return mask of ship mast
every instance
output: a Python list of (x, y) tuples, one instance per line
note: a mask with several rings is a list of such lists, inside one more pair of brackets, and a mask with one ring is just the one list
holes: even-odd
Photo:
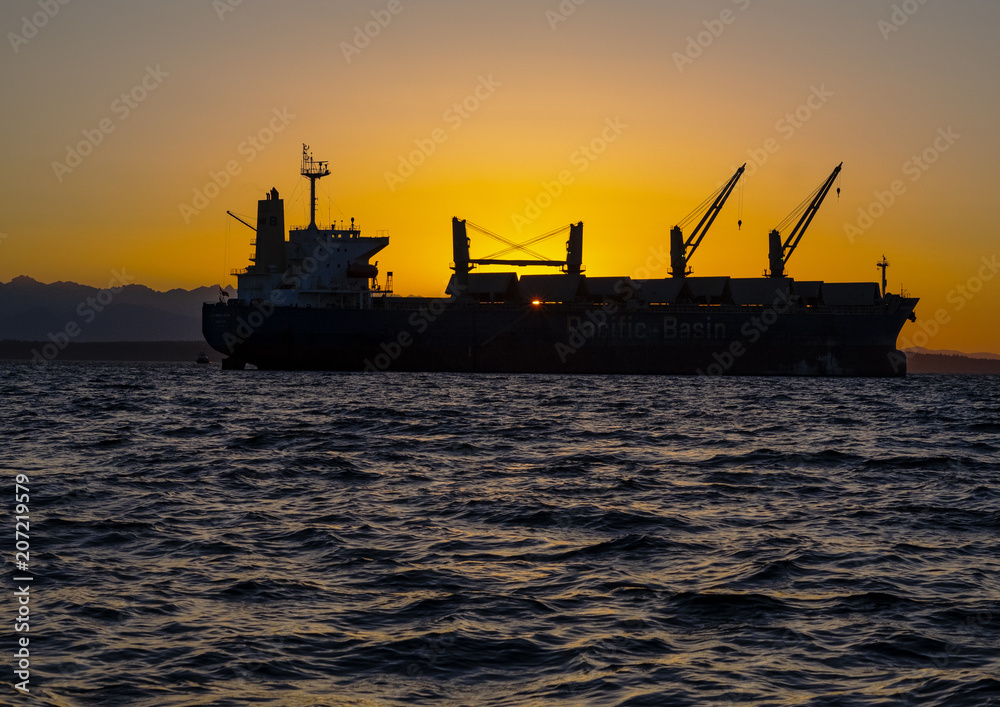
[(882, 296), (885, 297), (887, 289), (887, 282), (886, 271), (890, 264), (886, 258), (884, 254), (883, 255), (882, 260), (876, 264), (876, 267), (880, 268), (882, 272)]
[(301, 175), (310, 179), (310, 222), (309, 227), (315, 229), (316, 227), (315, 217), (316, 207), (316, 180), (329, 175), (328, 161), (317, 161), (313, 159), (309, 146), (303, 143), (303, 149), (301, 169)]

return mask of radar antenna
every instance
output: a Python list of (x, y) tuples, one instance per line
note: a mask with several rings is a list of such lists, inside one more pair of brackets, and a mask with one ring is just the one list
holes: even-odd
[(328, 161), (318, 161), (314, 160), (311, 152), (309, 146), (303, 143), (303, 148), (301, 170), (301, 175), (310, 179), (310, 222), (309, 227), (315, 229), (316, 227), (315, 217), (316, 207), (316, 180), (329, 175)]

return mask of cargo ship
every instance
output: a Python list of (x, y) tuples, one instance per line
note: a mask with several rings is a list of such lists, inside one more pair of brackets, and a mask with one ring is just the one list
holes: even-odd
[[(316, 181), (330, 174), (327, 162), (315, 160), (304, 144), (300, 174), (310, 180), (310, 223), (285, 233), (284, 202), (274, 188), (258, 204), (256, 226), (239, 219), (257, 233), (250, 267), (236, 271), (238, 295), (203, 305), (203, 332), (208, 345), (225, 356), (222, 367), (297, 370), (799, 376), (905, 376), (907, 358), (895, 348), (897, 337), (907, 320), (914, 321), (917, 298), (886, 292), (886, 257), (879, 263), (883, 282), (834, 283), (796, 280), (786, 274), (786, 264), (840, 173), (840, 165), (784, 223), (795, 225), (785, 237), (780, 226), (769, 233), (769, 267), (760, 278), (694, 277), (688, 263), (742, 176), (745, 164), (697, 210), (670, 231), (670, 276), (659, 280), (585, 275), (582, 221), (550, 235), (567, 234), (565, 260), (548, 260), (520, 245), (459, 218), (452, 218), (453, 273), (441, 298), (394, 296), (391, 271), (382, 280), (372, 258), (389, 245), (388, 234), (364, 236), (353, 220), (321, 228), (316, 222)], [(489, 258), (470, 258), (470, 231), (496, 236), (507, 248)], [(559, 268), (553, 275), (520, 275), (516, 272), (478, 272), (480, 266), (543, 266)], [(686, 237), (683, 228), (698, 219)]]

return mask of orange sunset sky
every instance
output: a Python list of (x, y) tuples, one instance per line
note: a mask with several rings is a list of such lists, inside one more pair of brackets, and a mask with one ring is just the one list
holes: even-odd
[[(882, 253), (890, 259), (889, 289), (919, 296), (918, 323), (905, 326), (899, 344), (1000, 353), (997, 180), (1000, 158), (999, 5), (995, 0), (735, 0), (655, 2), (651, 0), (336, 0), (95, 0), (5, 0), (0, 9), (0, 80), (4, 86), (0, 230), (0, 282), (25, 274), (45, 282), (70, 280), (103, 287), (122, 268), (154, 289), (236, 283), (228, 272), (246, 265), (253, 233), (226, 216), (227, 208), (252, 220), (258, 199), (275, 186), (286, 201), (286, 224), (306, 222), (309, 183), (298, 175), (302, 142), (331, 165), (332, 175), (319, 182), (319, 221), (356, 218), (368, 236), (388, 230), (391, 245), (377, 256), (381, 271), (393, 270), (397, 294), (441, 294), (449, 276), (452, 216), (462, 217), (519, 241), (580, 219), (585, 223), (584, 262), (590, 275), (636, 275), (668, 241), (668, 231), (746, 161), (747, 175), (691, 263), (696, 275), (759, 276), (767, 265), (767, 234), (843, 161), (840, 198), (832, 192), (788, 265), (793, 278), (875, 282)], [(501, 246), (473, 236), (472, 256), (483, 257)], [(537, 248), (553, 259), (563, 256), (563, 238)], [(649, 277), (667, 277), (666, 261), (651, 267)]]

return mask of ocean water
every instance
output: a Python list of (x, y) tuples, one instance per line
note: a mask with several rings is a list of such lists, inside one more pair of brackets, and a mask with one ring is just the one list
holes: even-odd
[[(811, 705), (1000, 705), (1000, 377), (914, 375), (902, 380), (229, 372), (197, 365), (61, 363), (45, 366), (0, 362), (0, 477), (6, 485), (3, 704), (16, 705)], [(26, 571), (14, 568), (15, 475), (24, 474), (30, 491), (30, 562)], [(15, 640), (30, 635), (30, 697), (14, 690)], [(16, 576), (30, 575), (30, 632), (14, 633)]]

